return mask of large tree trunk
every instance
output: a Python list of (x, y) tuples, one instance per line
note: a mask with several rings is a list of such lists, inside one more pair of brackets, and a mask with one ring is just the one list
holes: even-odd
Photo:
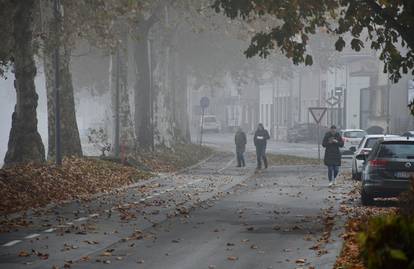
[(134, 52), (134, 57), (136, 68), (136, 74), (137, 80), (134, 88), (135, 92), (135, 113), (134, 117), (135, 121), (135, 133), (137, 137), (138, 146), (143, 150), (150, 150), (154, 144), (153, 129), (151, 120), (152, 116), (152, 107), (151, 84), (148, 45), (148, 35), (150, 27), (143, 23), (139, 27), (138, 25), (137, 34), (139, 38), (135, 41)]
[(5, 157), (5, 166), (9, 166), (16, 163), (20, 163), (32, 161), (37, 162), (44, 162), (45, 158), (44, 147), (40, 136), (37, 129), (37, 116), (36, 111), (38, 100), (38, 96), (35, 89), (34, 79), (36, 74), (36, 68), (33, 55), (32, 38), (32, 27), (34, 4), (35, 0), (26, 0), (24, 1), (16, 1), (16, 12), (14, 16), (14, 23), (13, 34), (15, 42), (14, 53), (14, 63), (15, 81), (14, 83), (17, 95), (17, 100), (14, 112), (12, 118), (12, 125), (8, 145), (8, 150)]
[[(115, 126), (116, 114), (116, 109), (117, 73), (117, 68), (119, 68), (119, 119), (119, 138), (120, 146), (127, 149), (134, 149), (135, 145), (134, 126), (132, 120), (130, 103), (129, 99), (128, 76), (128, 32), (125, 24), (120, 24), (119, 27), (123, 27), (120, 30), (120, 43), (116, 53), (111, 55), (110, 60), (110, 87), (112, 95), (112, 109), (114, 117), (113, 122)], [(114, 134), (112, 138), (115, 138)], [(115, 131), (115, 127), (113, 129)]]
[(154, 46), (154, 50), (153, 57), (157, 63), (154, 69), (154, 84), (153, 88), (154, 102), (154, 119), (155, 139), (155, 143), (170, 148), (175, 144), (175, 133), (174, 110), (173, 102), (174, 100), (174, 95), (171, 81), (173, 80), (171, 71), (171, 55), (169, 46), (162, 46), (166, 42), (161, 37)]
[[(74, 96), (74, 92), (70, 67), (71, 51), (62, 43), (59, 56), (60, 60), (59, 66), (60, 78), (60, 83), (61, 134), (61, 148), (62, 156), (82, 156), (82, 151), (76, 117)], [(41, 0), (42, 21), (43, 23), (42, 28), (46, 38), (43, 54), (45, 76), (46, 76), (47, 101), (48, 115), (48, 159), (54, 158), (55, 154), (55, 111), (54, 88), (55, 82), (54, 49), (58, 42), (55, 33), (55, 21), (53, 15), (53, 0)]]

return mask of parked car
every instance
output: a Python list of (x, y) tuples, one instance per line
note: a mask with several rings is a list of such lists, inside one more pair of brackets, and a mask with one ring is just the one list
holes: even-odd
[(360, 160), (366, 160), (362, 174), (362, 181), (361, 200), (363, 205), (368, 205), (372, 204), (375, 198), (383, 198), (396, 197), (405, 191), (409, 190), (410, 186), (410, 181), (414, 176), (414, 138), (400, 137), (385, 137), (378, 140), (372, 149), (371, 153), (367, 156), (363, 154), (358, 155), (356, 158)]
[[(287, 131), (287, 141), (290, 143), (307, 142), (316, 141), (317, 138), (318, 140), (318, 132), (317, 128), (318, 128), (317, 124), (311, 123), (302, 123), (300, 124), (295, 124), (291, 129), (290, 127)], [(329, 129), (327, 127), (321, 126), (320, 128), (320, 132), (319, 137), (324, 135), (323, 134)]]
[[(372, 148), (379, 139), (386, 137), (398, 137), (400, 136), (392, 135), (365, 135), (363, 139), (361, 141), (359, 145), (355, 150), (352, 161), (352, 179), (356, 180), (360, 180), (364, 162), (364, 160), (358, 160), (355, 156), (362, 155), (367, 155), (371, 152)], [(351, 146), (351, 151), (353, 151), (352, 147)]]
[(353, 155), (357, 146), (360, 144), (365, 135), (367, 135), (366, 131), (359, 129), (343, 129), (345, 130), (340, 130), (340, 134), (344, 142), (344, 147), (341, 149), (341, 153), (345, 155)]
[(214, 132), (219, 133), (221, 128), (220, 124), (217, 119), (215, 115), (206, 115), (204, 116), (203, 131), (208, 132)]
[(403, 132), (402, 136), (409, 137), (414, 137), (414, 131), (408, 131), (404, 133)]

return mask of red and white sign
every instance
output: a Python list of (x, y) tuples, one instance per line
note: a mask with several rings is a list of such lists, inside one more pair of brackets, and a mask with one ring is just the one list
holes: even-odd
[(316, 123), (318, 123), (319, 124), (322, 120), (327, 111), (327, 108), (325, 107), (310, 107), (309, 110)]

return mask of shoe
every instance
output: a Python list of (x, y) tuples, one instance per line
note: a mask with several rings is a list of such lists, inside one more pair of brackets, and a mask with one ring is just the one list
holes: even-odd
[(336, 179), (333, 180), (333, 185), (336, 185), (337, 181), (336, 183)]
[(333, 182), (331, 182), (333, 181), (329, 182), (329, 187), (332, 187), (333, 186)]
[(241, 165), (237, 165), (236, 167), (241, 167)]

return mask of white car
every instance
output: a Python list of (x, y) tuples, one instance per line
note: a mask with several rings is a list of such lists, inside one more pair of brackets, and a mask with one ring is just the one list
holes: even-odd
[(204, 116), (203, 125), (203, 131), (208, 132), (214, 132), (219, 133), (221, 128), (220, 124), (217, 119), (215, 115), (206, 115)]
[(342, 154), (347, 155), (352, 155), (355, 151), (355, 150), (361, 142), (365, 135), (367, 135), (366, 131), (359, 129), (343, 129), (345, 130), (340, 130), (340, 134), (344, 142), (344, 146), (341, 151), (342, 151)]
[(368, 155), (371, 151), (374, 144), (380, 139), (386, 137), (400, 137), (396, 135), (365, 135), (356, 149), (353, 157), (352, 164), (352, 179), (356, 180), (360, 180), (361, 178), (361, 174), (363, 169), (364, 161), (362, 160), (358, 160), (355, 156), (362, 155)]

